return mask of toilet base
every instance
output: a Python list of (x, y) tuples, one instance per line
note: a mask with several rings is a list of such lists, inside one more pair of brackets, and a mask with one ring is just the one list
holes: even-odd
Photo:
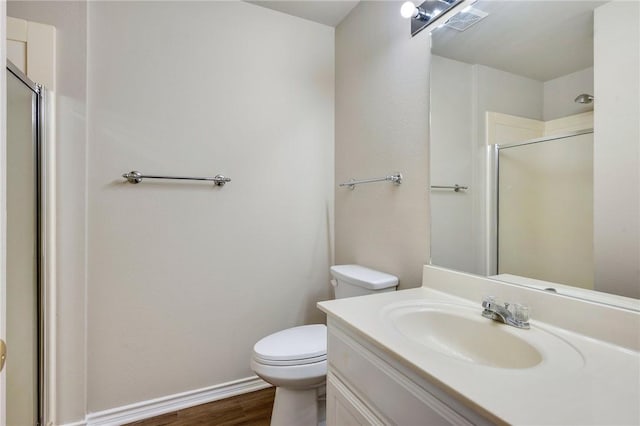
[(293, 390), (277, 386), (270, 426), (318, 426), (320, 422), (324, 421), (324, 407), (319, 408), (319, 404), (325, 404), (324, 400), (319, 401), (318, 396), (319, 388), (314, 388), (302, 390)]

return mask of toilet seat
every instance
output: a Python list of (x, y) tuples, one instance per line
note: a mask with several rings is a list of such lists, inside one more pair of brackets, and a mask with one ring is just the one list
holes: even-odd
[(255, 361), (261, 364), (273, 366), (289, 366), (311, 364), (326, 361), (327, 349), (327, 333), (325, 324), (315, 324), (290, 328), (267, 336), (259, 341), (254, 346), (254, 350), (253, 357)]
[(327, 330), (324, 324), (310, 325), (290, 328), (267, 336), (255, 344), (251, 364), (253, 371), (259, 376), (268, 382), (277, 386), (292, 389), (308, 389), (320, 386), (325, 382), (327, 370)]
[(326, 361), (326, 354), (316, 357), (300, 359), (280, 360), (274, 360), (264, 359), (254, 353), (253, 359), (257, 362), (261, 364), (272, 366), (290, 366), (311, 364)]

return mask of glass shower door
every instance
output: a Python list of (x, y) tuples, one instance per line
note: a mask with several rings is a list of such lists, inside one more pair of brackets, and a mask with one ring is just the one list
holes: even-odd
[(498, 194), (498, 273), (515, 275), (585, 288), (593, 289), (594, 274), (593, 251), (593, 133), (550, 138), (499, 149)]
[(39, 401), (39, 281), (39, 227), (38, 128), (38, 94), (28, 85), (10, 71), (7, 71), (7, 118), (6, 153), (7, 163), (6, 180), (7, 224), (7, 290), (7, 301), (6, 308), (7, 322), (6, 339), (7, 343), (6, 384), (7, 388), (6, 415), (7, 425), (34, 425), (38, 423)]

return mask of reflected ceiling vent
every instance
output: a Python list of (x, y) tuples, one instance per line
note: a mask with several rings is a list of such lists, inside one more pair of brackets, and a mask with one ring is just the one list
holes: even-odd
[(473, 7), (467, 7), (447, 21), (444, 26), (454, 29), (461, 32), (466, 30), (470, 27), (478, 22), (487, 16), (488, 16), (488, 13)]

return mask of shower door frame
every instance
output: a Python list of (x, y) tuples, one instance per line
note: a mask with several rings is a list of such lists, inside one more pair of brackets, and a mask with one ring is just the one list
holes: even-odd
[(487, 271), (489, 276), (499, 274), (499, 202), (500, 198), (499, 189), (499, 176), (500, 150), (510, 148), (553, 141), (586, 134), (594, 134), (594, 128), (587, 128), (580, 130), (574, 131), (517, 142), (501, 144), (495, 144), (488, 146), (488, 168), (489, 172), (487, 177), (488, 181), (487, 186), (491, 190), (487, 192), (488, 200), (487, 225), (490, 232), (487, 233)]
[(32, 81), (7, 58), (6, 65), (6, 71), (16, 77), (36, 95), (36, 101), (32, 106), (32, 123), (34, 127), (35, 162), (36, 176), (36, 259), (37, 277), (36, 288), (37, 336), (37, 411), (36, 415), (37, 425), (43, 425), (50, 420), (47, 411), (50, 394), (48, 349), (49, 337), (47, 332), (48, 304), (46, 286), (47, 279), (46, 274), (45, 248), (47, 244), (47, 224), (45, 212), (47, 211), (44, 177), (47, 175), (44, 146), (46, 117), (45, 113), (47, 100), (45, 88), (40, 84)]

